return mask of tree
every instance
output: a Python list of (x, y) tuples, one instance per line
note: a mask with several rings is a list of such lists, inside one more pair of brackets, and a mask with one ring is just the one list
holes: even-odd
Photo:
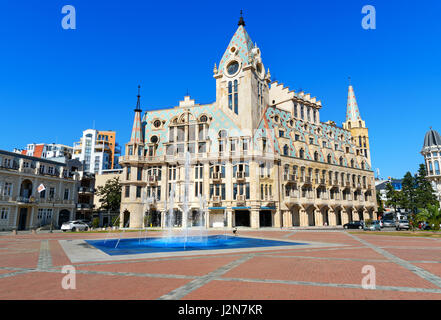
[(380, 193), (378, 192), (376, 192), (376, 197), (378, 209), (377, 210), (379, 216), (382, 216), (385, 210), (384, 208), (383, 201), (381, 199)]
[(402, 200), (400, 206), (414, 213), (416, 213), (417, 206), (416, 203), (416, 178), (414, 178), (410, 172), (407, 172), (404, 177), (402, 181), (402, 191), (403, 195)]
[(114, 177), (116, 178), (111, 179), (106, 182), (104, 186), (98, 186), (97, 189), (96, 195), (100, 197), (99, 202), (101, 203), (100, 210), (106, 210), (116, 212), (120, 210), (121, 197), (122, 187), (119, 181), (119, 177)]
[(426, 208), (430, 205), (437, 205), (438, 201), (434, 193), (434, 191), (430, 182), (426, 177), (426, 168), (424, 164), (420, 164), (418, 172), (415, 179), (416, 184), (415, 197), (415, 206), (420, 209)]
[(402, 192), (395, 190), (395, 189), (390, 182), (386, 184), (386, 195), (388, 199), (386, 202), (387, 205), (393, 207), (395, 211), (396, 214), (397, 210), (397, 209), (403, 201), (403, 196)]
[(441, 213), (438, 202), (437, 204), (433, 205), (432, 204), (428, 204), (426, 208), (424, 208), (416, 215), (418, 223), (419, 222), (427, 222), (431, 227), (433, 224), (433, 228), (434, 230), (438, 230), (440, 229), (441, 217)]

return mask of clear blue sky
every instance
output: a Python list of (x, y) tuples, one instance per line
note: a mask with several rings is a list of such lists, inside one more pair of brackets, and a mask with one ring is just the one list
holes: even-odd
[[(409, 1), (342, 0), (338, 1), (317, 0), (276, 2), (236, 1), (70, 1), (10, 1), (0, 0), (0, 149), (11, 150), (15, 147), (24, 148), (27, 143), (56, 142), (71, 145), (80, 138), (82, 131), (93, 126), (102, 130), (117, 130), (117, 141), (123, 145), (129, 140), (138, 85), (142, 85), (142, 109), (174, 107), (187, 92), (201, 104), (215, 101), (215, 81), (212, 77), (213, 64), (217, 64), (236, 29), (240, 10), (244, 10), (247, 31), (260, 48), (265, 66), (270, 68), (272, 76), (293, 89), (301, 88), (322, 100), (321, 121), (334, 120), (340, 127), (345, 118), (348, 80), (351, 76), (361, 115), (369, 128), (373, 168), (380, 168), (382, 176), (402, 177), (407, 170), (414, 172), (423, 159), (420, 153), (424, 136), (430, 125), (440, 131), (441, 104), (439, 100), (441, 89), (441, 0)], [(76, 30), (62, 30), (61, 25), (61, 8), (68, 3), (76, 8)], [(376, 7), (376, 30), (363, 30), (361, 9), (366, 3)]]

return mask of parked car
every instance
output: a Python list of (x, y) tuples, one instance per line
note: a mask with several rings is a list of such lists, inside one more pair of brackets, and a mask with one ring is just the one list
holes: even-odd
[(90, 229), (92, 225), (92, 222), (87, 220), (80, 220), (82, 219), (78, 220), (77, 221), (87, 224)]
[(381, 229), (380, 221), (376, 220), (374, 221), (373, 221), (369, 224), (365, 224), (363, 229), (365, 230), (380, 231)]
[(343, 225), (344, 229), (363, 229), (364, 225), (364, 222), (362, 221), (352, 221), (348, 223)]
[(383, 222), (383, 227), (395, 227), (395, 221), (393, 220), (382, 220)]
[(78, 231), (87, 231), (89, 228), (89, 226), (85, 223), (79, 220), (74, 220), (76, 221), (69, 221), (65, 223), (62, 224), (61, 229), (64, 233), (65, 232), (69, 230), (73, 232)]
[(409, 229), (409, 221), (407, 220), (397, 220), (395, 224), (396, 230), (407, 229)]

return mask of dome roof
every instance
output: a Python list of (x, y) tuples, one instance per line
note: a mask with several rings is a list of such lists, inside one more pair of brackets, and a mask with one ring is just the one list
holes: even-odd
[(426, 134), (424, 140), (424, 144), (423, 146), (424, 148), (434, 146), (441, 146), (441, 138), (440, 134), (436, 131), (432, 129), (430, 129)]

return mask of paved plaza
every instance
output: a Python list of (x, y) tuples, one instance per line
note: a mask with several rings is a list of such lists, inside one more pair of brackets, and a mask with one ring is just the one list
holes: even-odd
[[(269, 299), (296, 300), (335, 299), (339, 300), (358, 299), (406, 299), (441, 300), (441, 238), (405, 237), (385, 235), (375, 235), (363, 232), (267, 229), (258, 231), (238, 230), (241, 236), (308, 243), (309, 245), (255, 250), (246, 250), (203, 254), (199, 251), (191, 255), (182, 252), (160, 256), (133, 255), (129, 257), (111, 256), (93, 261), (93, 257), (78, 259), (65, 243), (75, 243), (87, 239), (102, 239), (110, 235), (103, 233), (78, 233), (0, 234), (0, 299), (149, 299), (216, 300)], [(62, 282), (66, 274), (62, 273), (62, 267), (71, 264), (75, 269), (75, 289), (63, 289)], [(364, 289), (361, 282), (366, 275), (362, 270), (367, 265), (375, 267), (375, 289)], [(137, 232), (127, 232), (123, 237), (139, 237)], [(162, 232), (150, 232), (148, 236), (161, 236)]]

